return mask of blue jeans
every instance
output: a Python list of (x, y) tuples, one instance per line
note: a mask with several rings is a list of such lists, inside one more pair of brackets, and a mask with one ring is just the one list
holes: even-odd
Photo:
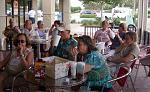
[(28, 18), (32, 21), (32, 24), (35, 24), (35, 18), (31, 17)]

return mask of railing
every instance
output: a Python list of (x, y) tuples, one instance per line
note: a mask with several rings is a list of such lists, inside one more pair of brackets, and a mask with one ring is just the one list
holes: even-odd
[[(84, 26), (84, 35), (87, 35), (91, 37), (91, 38), (95, 38), (94, 37), (95, 32), (101, 28), (102, 27), (96, 26)], [(110, 29), (117, 30), (118, 28), (118, 26), (114, 26), (116, 27), (110, 27)]]
[(94, 38), (94, 35), (96, 31), (100, 29), (100, 27), (98, 26), (85, 26), (84, 29), (84, 35), (87, 35), (91, 37), (92, 38)]
[[(85, 26), (84, 29), (84, 35), (87, 35), (91, 37), (92, 38), (94, 38), (94, 35), (96, 31), (100, 29), (100, 27), (98, 26)], [(139, 38), (139, 40), (143, 40), (143, 43), (141, 44), (147, 45), (145, 44), (150, 44), (150, 32), (148, 31), (144, 31), (144, 36), (141, 38)], [(114, 28), (110, 27), (110, 28), (114, 30), (117, 30), (118, 29), (117, 25), (116, 27), (112, 27)], [(140, 33), (139, 32), (139, 37), (140, 37)], [(139, 29), (139, 31), (140, 31), (140, 30)]]

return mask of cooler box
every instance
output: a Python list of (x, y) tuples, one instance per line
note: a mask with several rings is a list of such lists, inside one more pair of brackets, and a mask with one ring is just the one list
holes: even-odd
[(64, 59), (56, 56), (53, 56), (49, 57), (43, 58), (43, 61), (45, 61), (45, 69), (46, 75), (54, 79), (62, 78), (63, 77), (68, 76), (69, 64), (68, 60), (69, 61), (70, 60)]

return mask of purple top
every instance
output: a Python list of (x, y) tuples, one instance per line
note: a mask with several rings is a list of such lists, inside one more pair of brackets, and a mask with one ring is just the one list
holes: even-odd
[(46, 37), (46, 33), (49, 31), (45, 29), (43, 30), (39, 30), (38, 28), (34, 30), (37, 31), (40, 38), (45, 39)]
[(110, 34), (110, 29), (106, 29), (104, 32), (103, 29), (99, 29), (101, 30), (97, 30), (95, 33), (94, 38), (95, 38), (97, 42), (106, 42), (110, 41), (109, 32)]

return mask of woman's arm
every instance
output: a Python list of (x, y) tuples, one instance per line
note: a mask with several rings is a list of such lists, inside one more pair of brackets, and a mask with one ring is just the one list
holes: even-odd
[(108, 58), (109, 61), (115, 63), (124, 63), (129, 62), (129, 61), (134, 59), (134, 55), (130, 54), (128, 54), (128, 55), (124, 57), (120, 57), (114, 56)]
[(124, 42), (118, 33), (117, 36), (121, 44)]
[(93, 66), (89, 64), (85, 64), (84, 74), (85, 73), (86, 73), (90, 71), (92, 71), (90, 70), (94, 67)]
[(26, 59), (23, 54), (21, 55), (22, 61), (23, 66), (24, 65), (26, 69), (30, 67), (31, 64), (32, 66), (33, 60), (33, 52), (29, 52), (29, 53), (26, 57)]

